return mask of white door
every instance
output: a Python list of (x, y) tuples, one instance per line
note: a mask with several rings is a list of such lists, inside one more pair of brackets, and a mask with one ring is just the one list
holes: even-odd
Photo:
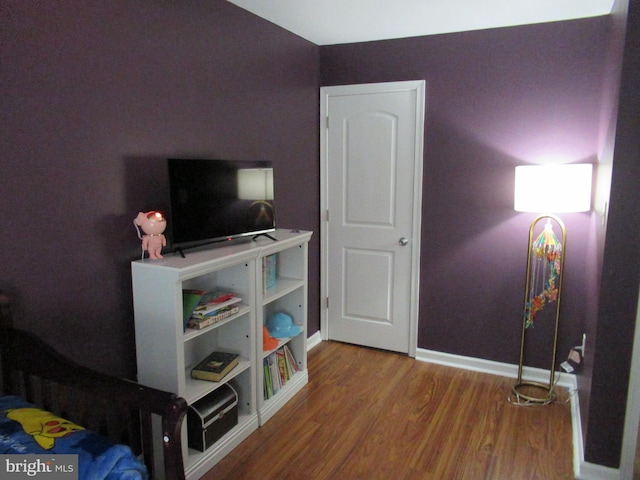
[(321, 88), (321, 122), (322, 206), (326, 213), (322, 223), (322, 259), (323, 293), (327, 298), (322, 323), (323, 338), (406, 353), (415, 357), (417, 330), (420, 237), (420, 218), (425, 92), (425, 81), (328, 87)]

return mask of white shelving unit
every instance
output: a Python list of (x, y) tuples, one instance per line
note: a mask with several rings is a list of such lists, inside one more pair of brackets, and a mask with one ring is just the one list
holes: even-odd
[[(263, 277), (259, 274), (257, 291), (261, 307), (257, 313), (259, 327), (258, 332), (258, 352), (262, 353), (262, 359), (285, 345), (289, 348), (297, 363), (299, 370), (275, 395), (267, 400), (263, 396), (264, 384), (264, 374), (258, 375), (258, 409), (260, 426), (264, 424), (270, 418), (308, 382), (306, 346), (307, 303), (308, 241), (303, 242), (296, 242), (287, 248), (282, 249), (282, 245), (273, 244), (265, 247), (261, 252), (261, 258), (274, 254), (276, 255), (276, 268), (277, 274), (275, 287), (265, 290), (262, 283)], [(295, 324), (301, 328), (301, 332), (296, 336), (291, 338), (279, 339), (278, 345), (274, 350), (262, 352), (262, 325), (266, 325), (269, 318), (279, 312), (289, 315)]]
[[(187, 422), (183, 423), (182, 441), (186, 477), (190, 479), (199, 478), (257, 428), (265, 423), (285, 403), (307, 383), (306, 350), (308, 243), (312, 233), (277, 229), (272, 235), (277, 241), (262, 237), (252, 241), (186, 251), (186, 259), (177, 254), (166, 254), (163, 260), (141, 260), (132, 262), (132, 271), (138, 379), (141, 383), (178, 394), (191, 404), (228, 382), (238, 392), (238, 424), (204, 452), (188, 449)], [(281, 340), (280, 345), (287, 344), (296, 359), (300, 371), (276, 395), (266, 402), (263, 397), (263, 359), (269, 352), (262, 352), (262, 327), (271, 314), (277, 311), (287, 312), (301, 328), (301, 333), (293, 338)], [(183, 329), (182, 289), (232, 291), (242, 298), (239, 313), (201, 330)], [(190, 379), (190, 369), (215, 349), (240, 354), (240, 362), (220, 383)], [(263, 294), (262, 262), (264, 256), (277, 254), (277, 286)]]

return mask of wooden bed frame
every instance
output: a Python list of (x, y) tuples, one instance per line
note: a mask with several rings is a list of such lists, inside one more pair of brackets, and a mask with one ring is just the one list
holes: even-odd
[[(0, 291), (0, 345), (1, 391), (3, 395), (16, 395), (37, 406), (110, 438), (117, 443), (128, 445), (147, 465), (151, 479), (184, 480), (181, 438), (181, 426), (188, 407), (187, 402), (174, 394), (147, 387), (129, 380), (97, 372), (67, 359), (34, 335), (14, 328), (9, 298)], [(151, 418), (157, 415), (160, 421)], [(163, 437), (154, 442), (154, 437)]]

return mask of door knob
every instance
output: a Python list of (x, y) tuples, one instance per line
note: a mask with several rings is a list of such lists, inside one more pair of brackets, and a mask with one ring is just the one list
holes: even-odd
[(406, 246), (409, 242), (409, 240), (407, 238), (403, 237), (401, 237), (398, 242), (399, 245), (402, 246)]

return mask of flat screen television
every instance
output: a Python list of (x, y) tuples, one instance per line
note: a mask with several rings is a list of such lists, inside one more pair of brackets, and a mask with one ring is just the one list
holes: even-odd
[(271, 161), (253, 161), (190, 159), (170, 158), (168, 162), (170, 201), (170, 211), (168, 228), (173, 249), (177, 251), (210, 243), (268, 234), (276, 229), (274, 201), (273, 170)]

